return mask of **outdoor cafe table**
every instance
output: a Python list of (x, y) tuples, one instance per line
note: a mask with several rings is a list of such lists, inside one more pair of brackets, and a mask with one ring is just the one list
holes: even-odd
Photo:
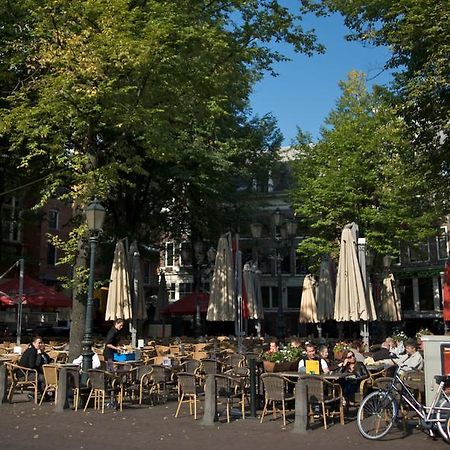
[[(345, 379), (352, 375), (349, 373), (346, 372), (342, 373), (332, 373), (316, 375), (313, 374), (312, 376), (316, 376), (332, 382), (338, 381), (342, 379)], [(294, 378), (299, 379), (301, 376), (308, 375), (308, 374), (295, 371), (289, 371), (287, 372), (275, 372), (276, 374), (281, 375), (288, 378)]]

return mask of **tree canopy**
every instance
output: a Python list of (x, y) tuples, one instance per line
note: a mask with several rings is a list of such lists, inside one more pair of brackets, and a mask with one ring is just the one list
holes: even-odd
[(20, 2), (2, 2), (0, 9), (1, 26), (0, 77), (4, 82), (0, 102), (0, 133), (5, 143), (2, 151), (14, 156), (20, 169), (49, 174), (43, 190), (42, 201), (63, 185), (66, 198), (82, 204), (94, 193), (107, 204), (115, 233), (138, 238), (164, 228), (198, 227), (205, 222), (201, 213), (208, 206), (215, 206), (231, 192), (230, 183), (234, 176), (249, 174), (256, 164), (267, 164), (281, 142), (273, 118), (252, 119), (248, 100), (253, 84), (266, 71), (271, 71), (273, 62), (284, 59), (283, 55), (271, 49), (274, 42), (287, 41), (298, 51), (309, 54), (321, 50), (312, 33), (302, 30), (300, 16), (293, 14), (276, 1), (124, 0), (59, 0), (41, 3), (25, 0)]
[(321, 132), (321, 137), (316, 144), (311, 144), (307, 136), (300, 130), (297, 141), (298, 156), (294, 168), (297, 186), (292, 193), (295, 211), (303, 226), (306, 238), (300, 243), (299, 250), (304, 256), (316, 258), (325, 253), (337, 254), (342, 227), (347, 223), (355, 222), (359, 224), (361, 235), (367, 238), (368, 246), (380, 255), (398, 255), (400, 242), (413, 243), (422, 241), (435, 232), (440, 214), (439, 206), (429, 194), (426, 180), (411, 162), (412, 149), (405, 135), (405, 124), (390, 105), (389, 95), (385, 89), (375, 87), (371, 93), (367, 91), (364, 75), (358, 72), (351, 72), (347, 80), (340, 83), (342, 94), (335, 107), (330, 113)]
[(333, 12), (341, 12), (351, 32), (347, 39), (359, 40), (367, 44), (387, 46), (393, 55), (385, 67), (394, 71), (393, 89), (397, 95), (395, 99), (397, 110), (403, 118), (416, 152), (415, 157), (422, 165), (422, 171), (428, 178), (428, 183), (435, 187), (436, 194), (448, 202), (448, 189), (450, 185), (450, 43), (450, 8), (447, 0), (325, 0), (317, 1), (303, 0), (306, 10), (314, 10), (322, 14)]

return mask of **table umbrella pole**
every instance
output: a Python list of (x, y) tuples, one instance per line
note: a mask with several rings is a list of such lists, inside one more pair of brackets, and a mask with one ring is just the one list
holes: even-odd
[(20, 273), (19, 278), (18, 309), (16, 341), (16, 345), (19, 346), (21, 342), (22, 323), (23, 297), (24, 274), (24, 260), (22, 257), (19, 261)]

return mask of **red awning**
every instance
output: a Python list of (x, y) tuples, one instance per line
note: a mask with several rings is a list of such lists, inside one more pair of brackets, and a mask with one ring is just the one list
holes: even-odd
[[(26, 275), (24, 276), (23, 293), (23, 304), (30, 307), (72, 307), (72, 299), (51, 287), (47, 286), (39, 281)], [(16, 305), (19, 297), (19, 278), (15, 278), (0, 284), (0, 304), (6, 306), (12, 306)]]
[[(170, 304), (165, 310), (166, 314), (183, 315), (195, 315), (196, 311), (196, 306), (197, 296), (195, 292), (188, 294), (184, 296), (179, 300), (175, 302)], [(198, 295), (199, 304), (200, 308), (200, 312), (206, 314), (208, 306), (209, 298), (209, 294), (201, 291)]]

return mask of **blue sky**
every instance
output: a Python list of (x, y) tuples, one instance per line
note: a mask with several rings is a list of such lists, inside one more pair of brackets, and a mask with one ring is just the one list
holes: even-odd
[(297, 125), (305, 131), (310, 132), (315, 140), (320, 136), (319, 129), (340, 95), (338, 81), (346, 79), (349, 71), (358, 70), (366, 73), (369, 87), (373, 84), (388, 84), (392, 76), (384, 71), (378, 76), (389, 56), (389, 49), (365, 45), (359, 42), (347, 42), (344, 37), (348, 32), (340, 15), (328, 17), (317, 18), (309, 15), (303, 22), (304, 29), (315, 28), (319, 41), (326, 46), (326, 54), (317, 54), (311, 57), (296, 53), (286, 46), (277, 47), (293, 60), (275, 65), (275, 69), (280, 75), (274, 78), (267, 74), (262, 81), (257, 84), (251, 97), (251, 106), (255, 114), (260, 116), (270, 112), (277, 118), (279, 126), (284, 136), (283, 146), (289, 145), (296, 134)]

